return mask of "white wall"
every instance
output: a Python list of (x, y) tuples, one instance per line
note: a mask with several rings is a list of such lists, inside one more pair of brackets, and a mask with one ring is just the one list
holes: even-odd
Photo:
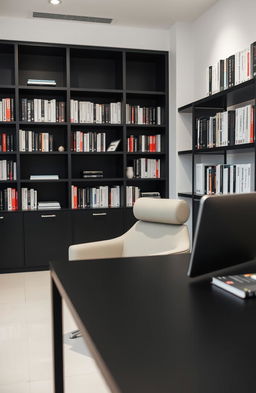
[(220, 0), (199, 18), (193, 24), (193, 36), (195, 44), (194, 61), (195, 70), (194, 75), (194, 98), (197, 99), (205, 96), (206, 90), (206, 68), (210, 65), (222, 58), (225, 58), (240, 50), (244, 49), (249, 46), (252, 42), (256, 41), (256, 25), (255, 21), (256, 9), (256, 0)]
[(0, 20), (0, 39), (28, 41), (88, 45), (97, 46), (120, 47), (135, 48), (142, 49), (169, 50), (169, 30), (139, 28), (100, 24), (69, 21), (46, 20), (44, 19), (6, 18), (2, 17)]

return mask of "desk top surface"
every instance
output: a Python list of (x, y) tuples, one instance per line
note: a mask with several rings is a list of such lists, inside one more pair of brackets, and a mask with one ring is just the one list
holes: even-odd
[[(62, 296), (67, 302), (90, 349), (113, 392), (128, 393), (237, 393), (255, 391), (256, 343), (255, 339), (256, 319), (256, 299), (244, 300), (211, 285), (209, 276), (193, 279), (186, 277), (189, 255), (178, 255), (86, 261), (81, 261), (61, 263), (57, 262), (52, 263), (52, 276)], [(235, 272), (256, 272), (256, 262), (228, 270)]]

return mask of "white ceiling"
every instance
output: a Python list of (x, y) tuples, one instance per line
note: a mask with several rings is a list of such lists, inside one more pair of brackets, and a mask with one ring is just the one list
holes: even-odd
[(61, 5), (57, 6), (50, 5), (47, 0), (0, 0), (0, 16), (31, 18), (33, 11), (40, 12), (47, 12), (76, 15), (85, 16), (91, 16), (113, 18), (113, 23), (118, 25), (135, 26), (158, 28), (167, 28), (177, 21), (192, 21), (200, 15), (218, 0), (215, 0), (145, 0), (63, 0)]

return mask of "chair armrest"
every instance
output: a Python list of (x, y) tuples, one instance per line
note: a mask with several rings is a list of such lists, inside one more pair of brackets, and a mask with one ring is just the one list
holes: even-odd
[(116, 238), (108, 240), (73, 245), (69, 247), (69, 261), (76, 260), (100, 259), (111, 258), (115, 258), (122, 257), (123, 247), (123, 236), (121, 236)]

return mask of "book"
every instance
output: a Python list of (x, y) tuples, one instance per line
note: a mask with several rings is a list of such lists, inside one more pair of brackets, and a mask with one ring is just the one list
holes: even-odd
[(30, 180), (57, 180), (59, 179), (59, 175), (30, 175)]
[(241, 298), (247, 298), (256, 296), (256, 273), (252, 273), (248, 274), (233, 275), (213, 277), (212, 280), (212, 284), (221, 288)]
[(48, 86), (56, 86), (56, 81), (54, 80), (35, 79), (28, 79), (27, 81), (27, 85), (40, 85), (45, 86), (43, 85)]

